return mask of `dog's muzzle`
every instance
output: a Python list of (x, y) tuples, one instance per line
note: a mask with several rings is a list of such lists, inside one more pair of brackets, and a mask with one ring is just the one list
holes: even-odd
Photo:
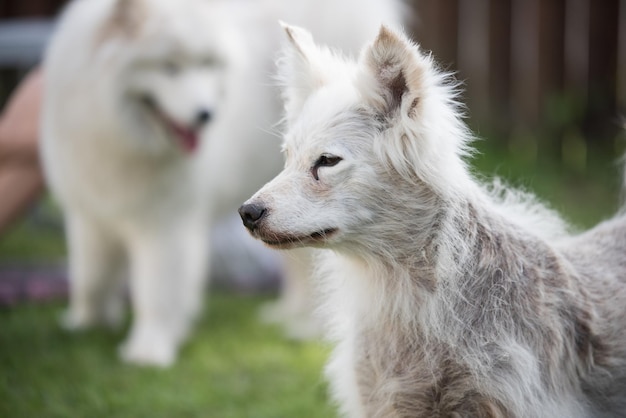
[(251, 203), (253, 204), (245, 204), (240, 207), (238, 211), (245, 227), (252, 231), (256, 229), (261, 221), (267, 214), (267, 208), (260, 204)]

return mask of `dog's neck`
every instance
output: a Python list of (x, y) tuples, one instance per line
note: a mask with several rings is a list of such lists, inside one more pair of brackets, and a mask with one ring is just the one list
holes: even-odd
[[(479, 222), (470, 198), (456, 196), (445, 196), (421, 184), (418, 188), (398, 193), (393, 189), (396, 195), (385, 196), (380, 199), (380, 206), (385, 208), (368, 225), (360, 225), (364, 232), (338, 249), (340, 253), (368, 267), (372, 272), (374, 277), (385, 277), (399, 275), (408, 275), (411, 279), (411, 283), (428, 292), (434, 291), (441, 274), (439, 267), (440, 259), (458, 259), (470, 243), (471, 238), (466, 224)], [(420, 203), (416, 205), (416, 194)]]
[[(399, 326), (412, 328), (422, 321), (419, 316), (429, 316), (424, 310), (433, 309), (441, 313), (446, 307), (433, 305), (456, 304), (454, 298), (463, 298), (468, 290), (464, 287), (488, 288), (492, 284), (484, 282), (494, 277), (477, 270), (497, 268), (499, 261), (498, 257), (517, 257), (518, 254), (499, 254), (500, 241), (514, 241), (528, 234), (515, 229), (514, 225), (507, 223), (499, 214), (491, 212), (481, 201), (485, 197), (468, 195), (463, 197), (436, 197), (432, 209), (415, 214), (413, 223), (405, 221), (404, 228), (387, 228), (366, 247), (368, 251), (350, 252), (340, 251), (350, 262), (354, 281), (349, 287), (357, 286), (363, 290), (363, 308), (372, 313), (372, 317), (385, 318)], [(476, 290), (475, 298), (483, 297), (482, 291)], [(535, 241), (537, 237), (529, 236), (528, 241)], [(385, 304), (381, 303), (381, 295), (385, 295)], [(420, 327), (431, 328), (423, 322)], [(486, 260), (487, 255), (493, 259)], [(475, 300), (478, 305), (483, 302)]]

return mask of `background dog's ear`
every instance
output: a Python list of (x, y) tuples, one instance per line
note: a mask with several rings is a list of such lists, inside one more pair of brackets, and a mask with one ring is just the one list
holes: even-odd
[(321, 65), (321, 56), (324, 52), (314, 43), (312, 35), (304, 29), (280, 22), (287, 36), (287, 42), (278, 61), (278, 80), (281, 87), (286, 117), (288, 121), (293, 119), (299, 113), (310, 94), (325, 84), (325, 73)]
[(117, 0), (113, 8), (112, 14), (106, 23), (103, 29), (103, 32), (114, 34), (120, 34), (126, 37), (131, 37), (138, 33), (143, 23), (146, 19), (146, 8), (144, 4), (144, 0)]
[[(424, 73), (430, 64), (429, 59), (419, 54), (419, 47), (411, 42), (404, 34), (394, 32), (382, 25), (376, 40), (362, 52), (361, 60), (364, 65), (366, 79), (363, 84), (363, 93), (377, 110), (385, 117), (392, 117), (400, 111), (407, 116), (412, 117), (417, 116), (420, 102), (420, 97), (423, 92)], [(372, 90), (371, 85), (377, 86)]]

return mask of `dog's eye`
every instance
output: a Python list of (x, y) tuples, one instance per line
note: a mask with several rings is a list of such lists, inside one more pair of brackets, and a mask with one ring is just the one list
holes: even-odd
[(330, 167), (334, 166), (340, 162), (343, 158), (336, 156), (327, 154), (323, 154), (317, 159), (312, 168), (312, 174), (315, 180), (319, 180), (318, 169), (321, 167)]
[(164, 62), (162, 67), (164, 72), (169, 75), (173, 76), (178, 74), (181, 70), (181, 68), (176, 62), (170, 61), (166, 61), (168, 62)]
[(223, 66), (224, 65), (222, 61), (217, 57), (213, 56), (206, 56), (201, 59), (199, 63), (200, 67), (209, 68), (219, 68)]

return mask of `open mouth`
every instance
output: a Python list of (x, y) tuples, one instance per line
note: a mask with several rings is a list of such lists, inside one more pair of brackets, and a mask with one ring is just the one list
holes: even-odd
[(321, 244), (337, 232), (337, 228), (328, 228), (323, 230), (314, 232), (314, 233), (304, 236), (275, 235), (271, 237), (265, 237), (259, 236), (260, 239), (267, 245), (272, 247), (285, 249), (290, 248), (308, 246), (315, 246)]
[(200, 129), (194, 126), (187, 126), (177, 122), (162, 111), (156, 102), (152, 97), (146, 95), (142, 97), (142, 101), (146, 106), (155, 116), (181, 147), (185, 152), (192, 153), (197, 150), (200, 142)]
[(182, 148), (186, 151), (190, 153), (194, 152), (198, 147), (200, 141), (199, 136), (199, 130), (197, 129), (189, 128), (183, 125), (177, 123), (167, 117), (163, 116), (163, 123), (167, 126), (177, 139)]

